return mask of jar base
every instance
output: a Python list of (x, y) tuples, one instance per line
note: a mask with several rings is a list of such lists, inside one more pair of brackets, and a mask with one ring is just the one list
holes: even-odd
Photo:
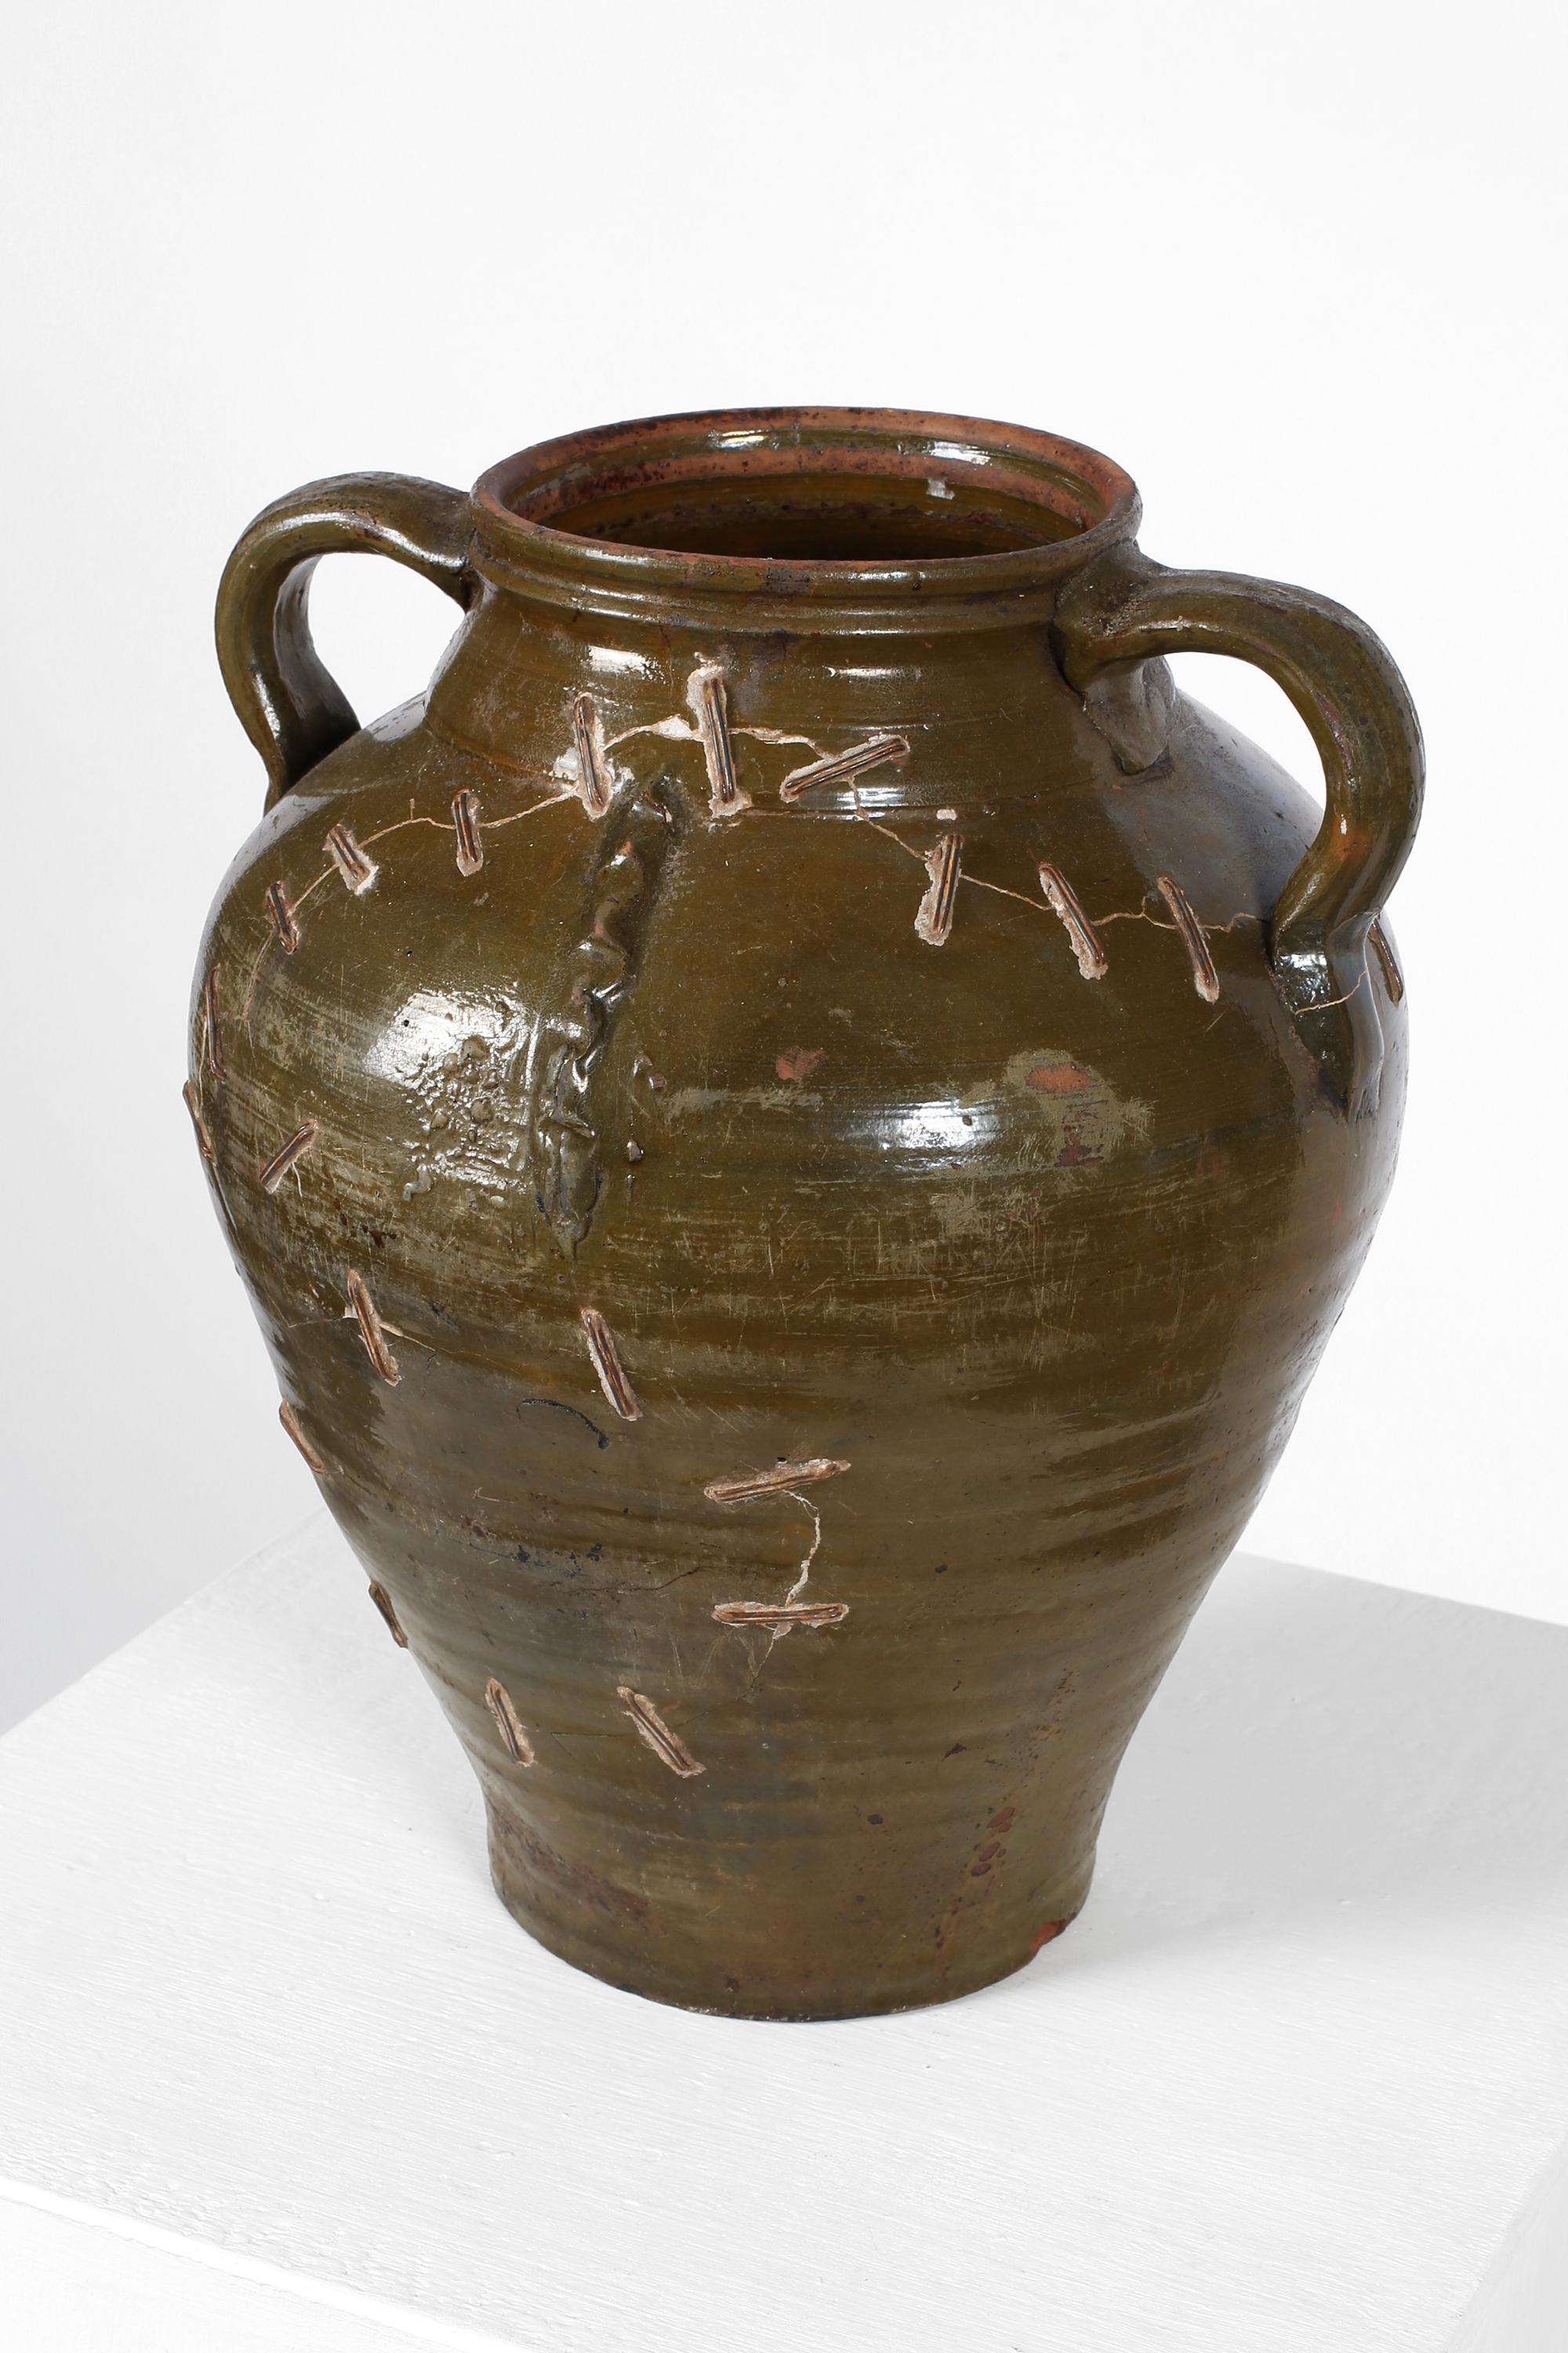
[(538, 1872), (510, 1850), (517, 1843), (493, 1806), (487, 1805), (491, 1881), (500, 1901), (517, 1925), (556, 1957), (602, 1982), (656, 2003), (702, 2014), (767, 2022), (826, 2022), (919, 2010), (958, 2000), (1019, 1972), (1071, 1925), (1087, 1894), (1088, 1874), (1068, 1905), (1023, 1936), (977, 1942), (973, 1950), (915, 1968), (881, 1970), (875, 1978), (826, 1976), (819, 1986), (748, 1982), (703, 1954), (676, 1957), (658, 1950), (660, 1939), (628, 1909), (602, 1910), (589, 1921), (581, 1904), (550, 1903)]

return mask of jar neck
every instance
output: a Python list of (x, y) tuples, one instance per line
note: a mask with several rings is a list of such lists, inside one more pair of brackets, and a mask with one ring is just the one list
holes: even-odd
[(749, 806), (810, 816), (892, 814), (900, 809), (960, 810), (1033, 796), (1079, 770), (1083, 747), (1110, 757), (1058, 663), (1048, 614), (990, 616), (966, 630), (910, 626), (877, 631), (709, 627), (689, 613), (591, 613), (491, 585), (468, 617), (431, 691), (427, 723), (452, 746), (554, 789), (580, 787), (587, 744), (607, 801), (634, 778), (667, 777), (710, 815), (722, 816), (722, 777), (731, 773)]
[(891, 636), (1014, 628), (1047, 619), (1061, 583), (1109, 547), (1132, 538), (1140, 514), (1136, 486), (1110, 459), (1056, 437), (975, 419), (900, 411), (796, 409), (697, 414), (613, 427), (537, 446), (491, 470), (475, 488), (473, 566), (494, 590), (609, 622), (637, 620), (727, 638)]

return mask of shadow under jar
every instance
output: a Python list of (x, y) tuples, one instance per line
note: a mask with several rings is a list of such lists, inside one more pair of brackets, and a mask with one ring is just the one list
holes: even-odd
[[(579, 1968), (660, 2000), (758, 2018), (832, 2018), (949, 2000), (1020, 1967), (1080, 1909), (1115, 1767), (1204, 1590), (1256, 1504), (1363, 1256), (1390, 1182), (1405, 1084), (1403, 983), (1379, 911), (1409, 849), (1420, 796), (1420, 737), (1398, 673), (1362, 623), (1303, 591), (1158, 566), (1137, 551), (1135, 487), (1104, 457), (1045, 434), (958, 417), (792, 409), (681, 417), (585, 432), (508, 459), (472, 493), (379, 474), (321, 481), (265, 511), (240, 539), (218, 599), (227, 688), (272, 780), (267, 812), (227, 876), (204, 938), (193, 1003), (188, 1101), (215, 1197), (279, 1375), (283, 1421), (463, 1743), (485, 1791), (495, 1884), (531, 1934)], [(305, 597), (315, 560), (348, 549), (389, 554), (445, 589), (465, 615), (428, 694), (363, 731), (310, 647)], [(1323, 754), (1325, 815), (1265, 755), (1174, 691), (1163, 655), (1195, 648), (1258, 662), (1296, 702)]]

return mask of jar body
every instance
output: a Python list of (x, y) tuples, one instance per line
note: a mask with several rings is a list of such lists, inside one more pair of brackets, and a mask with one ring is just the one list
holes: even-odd
[[(523, 1925), (568, 1960), (655, 1998), (743, 2015), (822, 2018), (946, 1999), (1019, 1966), (1079, 1909), (1115, 1766), (1204, 1589), (1253, 1508), (1360, 1261), (1391, 1176), (1404, 1076), (1404, 1018), (1385, 967), (1370, 968), (1386, 1046), (1378, 1104), (1352, 1120), (1326, 1089), (1266, 955), (1268, 913), (1315, 827), (1310, 804), (1262, 754), (1147, 678), (1142, 704), (1163, 740), (1131, 775), (1035, 628), (929, 646), (713, 645), (693, 630), (593, 628), (497, 594), (468, 621), (430, 702), (351, 738), (270, 812), (232, 870), (203, 945), (191, 1062), (221, 1205), (298, 1433), (327, 1500), (448, 1714), (485, 1788), (497, 1885)], [(844, 782), (780, 798), (790, 774), (880, 737), (911, 745)], [(719, 813), (701, 680), (719, 677), (736, 810)], [(586, 805), (574, 733), (590, 698), (609, 808)]]

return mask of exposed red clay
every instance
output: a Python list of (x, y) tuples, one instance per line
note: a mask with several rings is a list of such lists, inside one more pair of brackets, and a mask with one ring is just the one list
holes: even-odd
[(1098, 1165), (1104, 1156), (1085, 1147), (1079, 1128), (1069, 1124), (1065, 1129), (1065, 1138), (1055, 1165), (1061, 1167), (1072, 1167), (1083, 1165)]

